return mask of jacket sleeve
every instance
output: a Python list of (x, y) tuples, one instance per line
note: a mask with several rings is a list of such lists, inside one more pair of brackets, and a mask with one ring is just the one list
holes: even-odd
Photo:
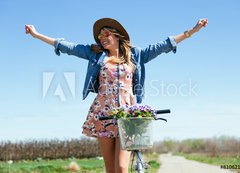
[(150, 45), (146, 48), (141, 50), (141, 58), (144, 63), (146, 63), (150, 61), (155, 58), (162, 53), (167, 53), (171, 51), (174, 51), (172, 52), (176, 53), (176, 46), (177, 44), (173, 36), (171, 36), (166, 39), (166, 40), (156, 44)]
[(66, 41), (62, 38), (63, 39), (56, 39), (55, 43), (54, 41), (55, 53), (59, 56), (60, 56), (60, 52), (63, 53), (65, 53), (69, 55), (73, 55), (84, 59), (89, 60), (89, 56), (90, 58), (92, 53), (93, 55), (93, 51), (91, 49), (90, 45), (75, 44), (75, 43), (68, 42)]

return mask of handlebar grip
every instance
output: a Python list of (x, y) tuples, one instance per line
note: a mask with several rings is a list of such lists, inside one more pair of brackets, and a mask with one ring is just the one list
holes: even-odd
[(99, 117), (99, 120), (102, 120), (100, 121), (105, 120), (109, 120), (114, 119), (114, 117), (108, 116), (102, 116), (104, 117)]
[(170, 113), (171, 112), (170, 109), (166, 109), (164, 110), (156, 110), (156, 114), (161, 114)]

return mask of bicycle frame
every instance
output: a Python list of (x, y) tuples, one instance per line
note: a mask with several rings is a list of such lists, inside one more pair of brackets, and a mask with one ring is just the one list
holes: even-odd
[(136, 171), (138, 171), (138, 173), (145, 173), (148, 169), (148, 172), (151, 172), (150, 168), (150, 164), (149, 166), (148, 164), (143, 162), (142, 155), (140, 150), (135, 150), (131, 151), (133, 155), (132, 161), (133, 159), (134, 160), (135, 155), (137, 155), (136, 165), (134, 166), (136, 166), (133, 171), (133, 160), (132, 162), (131, 168), (131, 172)]

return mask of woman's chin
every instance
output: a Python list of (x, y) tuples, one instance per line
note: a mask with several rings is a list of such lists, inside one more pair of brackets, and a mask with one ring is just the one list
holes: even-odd
[(108, 46), (103, 46), (104, 49), (109, 50), (110, 46), (106, 45)]

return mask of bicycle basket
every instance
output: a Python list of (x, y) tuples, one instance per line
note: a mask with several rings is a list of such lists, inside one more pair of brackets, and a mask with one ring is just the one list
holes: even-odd
[(126, 119), (121, 118), (117, 120), (119, 136), (120, 137), (120, 141), (121, 149), (126, 150), (137, 150), (151, 148), (153, 145), (153, 138), (152, 133), (153, 119), (151, 118), (124, 118)]

